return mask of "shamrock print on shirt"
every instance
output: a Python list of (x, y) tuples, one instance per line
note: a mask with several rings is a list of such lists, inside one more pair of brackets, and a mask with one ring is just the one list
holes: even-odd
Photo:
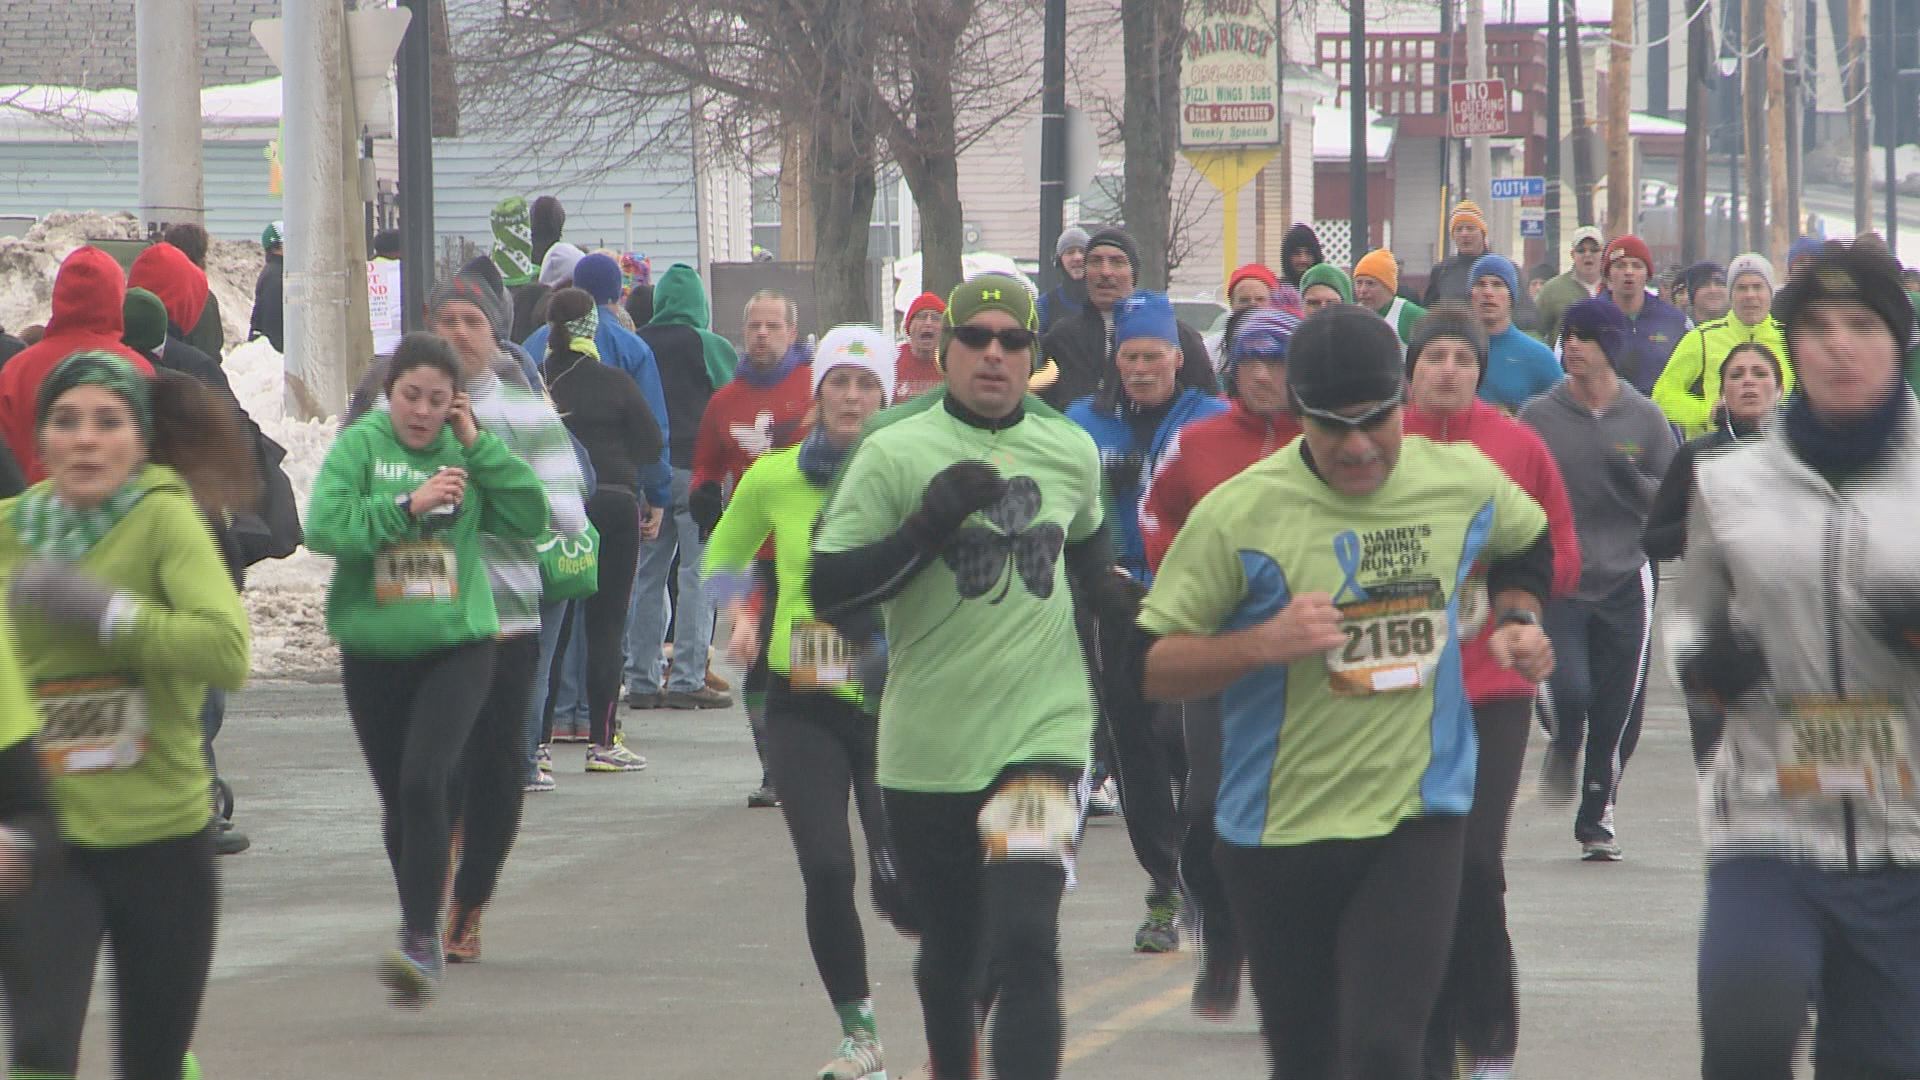
[(1031, 595), (1042, 600), (1052, 596), (1056, 567), (1065, 542), (1065, 529), (1056, 523), (1032, 525), (1042, 505), (1041, 492), (1032, 477), (1018, 476), (1009, 479), (1007, 490), (1000, 500), (982, 513), (997, 530), (974, 525), (962, 526), (941, 556), (955, 576), (957, 590), (963, 599), (976, 599), (987, 594), (998, 583), (1003, 587), (988, 603), (999, 604), (1008, 596), (1015, 573)]

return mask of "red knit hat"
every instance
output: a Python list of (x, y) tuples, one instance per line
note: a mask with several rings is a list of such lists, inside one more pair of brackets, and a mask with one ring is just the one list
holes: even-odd
[(1632, 257), (1640, 260), (1650, 274), (1655, 264), (1650, 250), (1644, 241), (1632, 234), (1624, 234), (1614, 238), (1607, 243), (1603, 255), (1603, 267), (1610, 269), (1613, 262), (1619, 257)]
[(907, 310), (902, 325), (904, 327), (910, 325), (915, 317), (923, 311), (932, 311), (943, 315), (946, 310), (946, 304), (938, 295), (931, 292), (924, 292), (912, 301)]
[(1265, 283), (1270, 292), (1278, 288), (1278, 279), (1272, 271), (1262, 264), (1251, 263), (1242, 266), (1233, 272), (1229, 280), (1227, 292), (1229, 296), (1241, 281), (1251, 278)]

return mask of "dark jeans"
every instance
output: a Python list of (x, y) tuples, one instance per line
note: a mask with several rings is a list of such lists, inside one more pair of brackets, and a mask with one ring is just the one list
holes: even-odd
[(1512, 1062), (1517, 1044), (1518, 1005), (1516, 964), (1505, 905), (1504, 854), (1530, 727), (1532, 698), (1487, 701), (1473, 706), (1479, 747), (1473, 805), (1467, 819), (1461, 885), (1451, 958), (1428, 1032), (1426, 1075), (1432, 1080), (1449, 1080), (1454, 1074), (1456, 1044), (1478, 1061)]
[(847, 810), (851, 790), (867, 842), (870, 880), (878, 909), (894, 918), (899, 894), (880, 791), (875, 781), (876, 719), (848, 701), (829, 693), (793, 689), (784, 677), (773, 674), (767, 698), (767, 753), (772, 782), (778, 790), (805, 887), (805, 919), (810, 947), (830, 1000), (838, 1005), (870, 997), (864, 935), (855, 903), (856, 866)]
[[(603, 486), (587, 501), (587, 513), (600, 538), (597, 591), (583, 601), (586, 642), (571, 645), (587, 649), (587, 688), (591, 743), (601, 746), (612, 745), (624, 655), (624, 632), (640, 546), (639, 504), (634, 494)], [(569, 647), (570, 619), (562, 628), (556, 664)]]
[(1828, 870), (1780, 859), (1750, 856), (1709, 861), (1698, 965), (1698, 991), (1705, 1080), (1790, 1080), (1810, 1001), (1819, 1002), (1813, 1050), (1816, 1080), (1906, 1080), (1920, 1075), (1920, 869), (1896, 868), (1857, 872)]
[(1553, 753), (1576, 756), (1585, 747), (1581, 795), (1574, 828), (1575, 840), (1613, 839), (1602, 820), (1617, 799), (1620, 779), (1637, 743), (1643, 711), (1655, 593), (1650, 564), (1599, 601), (1555, 600), (1547, 604), (1544, 625), (1554, 646), (1556, 665), (1542, 706), (1550, 711)]
[(413, 936), (436, 934), (449, 856), (449, 812), (454, 774), (494, 675), (495, 645), (491, 640), (471, 642), (400, 660), (342, 657), (343, 687), (351, 720), (381, 803), (383, 836), (399, 895), (405, 927)]
[(1403, 1080), (1420, 1075), (1425, 1033), (1443, 978), (1453, 934), (1466, 823), (1462, 817), (1411, 819), (1386, 836), (1360, 840), (1329, 840), (1288, 847), (1243, 847), (1222, 843), (1217, 852), (1244, 940), (1273, 1080)]
[(453, 888), (453, 899), (470, 911), (489, 901), (517, 834), (523, 809), (525, 776), (523, 739), (540, 653), (538, 634), (524, 634), (498, 640), (492, 679), (467, 739), (452, 799), (462, 830), (462, 848)]
[(1064, 1027), (1058, 921), (1066, 874), (1060, 863), (1031, 859), (986, 860), (978, 819), (982, 808), (1003, 782), (1020, 775), (1042, 774), (1069, 788), (1079, 782), (1079, 769), (1014, 765), (984, 791), (954, 794), (884, 790), (886, 812), (897, 842), (899, 868), (922, 932), (916, 975), (934, 1080), (969, 1080), (978, 1075), (976, 1005), (992, 999), (991, 1044), (993, 1075), (1000, 1080), (1050, 1080), (1060, 1074)]
[(191, 1044), (209, 974), (214, 943), (219, 891), (211, 831), (187, 837), (116, 849), (90, 849), (66, 845), (55, 865), (22, 898), (0, 908), (0, 985), (4, 988), (14, 1075), (76, 1076), (82, 1033), (103, 939), (113, 959), (116, 1075), (124, 1080), (178, 1080)]

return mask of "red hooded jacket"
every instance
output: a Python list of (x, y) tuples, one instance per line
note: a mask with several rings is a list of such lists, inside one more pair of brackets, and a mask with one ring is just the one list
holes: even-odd
[(101, 348), (127, 358), (140, 372), (152, 378), (152, 364), (122, 342), (125, 278), (117, 262), (104, 251), (90, 246), (78, 248), (65, 259), (56, 275), (52, 291), (52, 311), (43, 339), (10, 358), (0, 370), (0, 432), (30, 485), (47, 476), (38, 457), (35, 438), (36, 400), (42, 382), (57, 365), (76, 352)]
[[(1561, 472), (1539, 435), (1532, 428), (1504, 414), (1498, 408), (1476, 398), (1464, 414), (1446, 418), (1434, 417), (1409, 404), (1404, 411), (1405, 433), (1443, 443), (1470, 442), (1540, 504), (1547, 517), (1554, 558), (1553, 594), (1569, 595), (1579, 587), (1581, 559), (1572, 510)], [(1531, 697), (1537, 688), (1523, 677), (1494, 663), (1486, 644), (1495, 627), (1491, 618), (1462, 652), (1462, 668), (1470, 702), (1477, 704), (1494, 700)]]
[(177, 247), (164, 242), (151, 245), (134, 260), (127, 275), (127, 287), (143, 288), (155, 294), (163, 303), (176, 334), (182, 336), (196, 327), (206, 307), (209, 288), (206, 274)]
[(1149, 566), (1156, 574), (1172, 542), (1202, 497), (1251, 465), (1292, 442), (1302, 432), (1296, 419), (1289, 415), (1272, 418), (1253, 413), (1237, 398), (1228, 411), (1194, 423), (1176, 433), (1141, 498), (1141, 533)]

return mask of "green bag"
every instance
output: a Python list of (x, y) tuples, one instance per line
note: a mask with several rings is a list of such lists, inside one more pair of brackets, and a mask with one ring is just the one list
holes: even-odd
[(542, 580), (543, 601), (548, 602), (586, 598), (598, 591), (598, 576), (599, 534), (589, 523), (584, 533), (577, 537), (567, 537), (551, 530), (535, 544)]

